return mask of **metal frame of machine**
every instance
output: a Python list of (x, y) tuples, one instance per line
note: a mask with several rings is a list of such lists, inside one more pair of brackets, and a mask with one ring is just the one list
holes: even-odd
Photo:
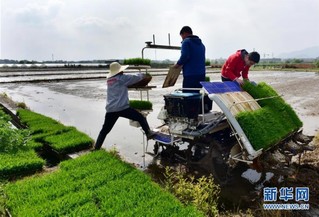
[[(255, 99), (246, 92), (241, 90), (240, 86), (235, 82), (202, 82), (203, 89), (177, 89), (173, 93), (179, 92), (165, 97), (165, 106), (158, 115), (158, 119), (162, 120), (164, 124), (158, 128), (158, 132), (153, 139), (155, 140), (153, 157), (163, 152), (171, 158), (177, 158), (189, 164), (204, 165), (212, 166), (212, 172), (221, 177), (222, 182), (227, 180), (228, 172), (229, 168), (234, 168), (240, 162), (250, 165), (254, 165), (256, 161), (261, 162), (274, 170), (282, 169), (285, 165), (289, 165), (292, 157), (297, 154), (300, 154), (311, 149), (308, 145), (313, 139), (302, 134), (302, 129), (293, 132), (277, 144), (266, 150), (255, 150), (235, 117), (238, 112), (245, 111), (251, 111), (261, 108), (256, 101), (265, 99)], [(204, 112), (205, 103), (204, 98), (205, 94), (213, 103), (213, 107), (212, 111)], [(195, 97), (188, 101), (187, 97), (192, 97), (192, 94), (183, 94), (184, 91), (194, 91), (200, 93), (202, 96), (200, 101)], [(183, 107), (188, 106), (192, 108), (197, 106), (201, 108), (196, 111), (198, 114), (188, 113), (191, 112)], [(183, 96), (187, 99), (184, 102)], [(174, 107), (167, 109), (170, 106)]]

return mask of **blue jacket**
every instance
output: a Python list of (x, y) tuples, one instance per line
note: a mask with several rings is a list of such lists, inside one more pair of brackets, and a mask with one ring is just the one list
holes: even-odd
[(192, 35), (184, 39), (182, 43), (181, 50), (181, 55), (178, 61), (177, 62), (178, 65), (182, 65), (183, 67), (183, 76), (201, 75), (205, 74), (205, 47), (201, 40), (198, 36)]

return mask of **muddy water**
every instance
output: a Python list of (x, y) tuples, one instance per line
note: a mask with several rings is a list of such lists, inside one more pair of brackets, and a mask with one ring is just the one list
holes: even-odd
[[(96, 139), (104, 120), (105, 110), (105, 100), (106, 88), (104, 79), (98, 79), (96, 80), (84, 80), (72, 81), (29, 83), (11, 83), (1, 84), (0, 91), (2, 94), (4, 92), (15, 101), (26, 103), (29, 108), (34, 111), (48, 116), (60, 121), (66, 125), (74, 126), (86, 133), (93, 138)], [(119, 119), (112, 130), (106, 138), (103, 147), (107, 149), (115, 147), (119, 151), (121, 156), (128, 161), (143, 166), (153, 159), (147, 155), (143, 159), (143, 135), (141, 129), (129, 125), (128, 119)], [(163, 104), (163, 95), (174, 89), (169, 89), (161, 90), (161, 88), (155, 88), (149, 92), (151, 101), (153, 102), (153, 111), (147, 117), (149, 123), (152, 128), (159, 126), (161, 123), (157, 118), (157, 114)], [(164, 77), (155, 77), (150, 85), (161, 87)], [(140, 99), (140, 92), (130, 91), (130, 99)], [(152, 143), (148, 144), (148, 150), (152, 150)], [(146, 92), (142, 92), (143, 99), (146, 99)], [(146, 148), (146, 143), (144, 140), (144, 145)]]
[[(103, 122), (105, 113), (105, 96), (106, 92), (105, 79), (97, 79), (93, 80), (85, 80), (31, 83), (6, 83), (0, 85), (0, 93), (4, 92), (15, 101), (21, 102), (25, 102), (30, 109), (36, 112), (46, 115), (62, 122), (63, 124), (73, 126), (86, 133), (93, 138), (96, 139)], [(310, 72), (250, 72), (250, 79), (259, 82), (263, 81), (274, 87), (295, 110), (304, 124), (304, 133), (310, 135), (314, 135), (319, 128), (319, 74)], [(141, 129), (129, 125), (129, 121), (125, 119), (119, 119), (112, 130), (106, 138), (103, 148), (109, 149), (115, 147), (126, 161), (131, 162), (142, 168), (144, 168), (154, 163), (153, 158), (148, 155), (142, 156), (146, 145)], [(262, 186), (261, 175), (255, 171), (243, 167), (238, 169), (235, 182), (223, 189), (223, 197), (225, 201), (238, 204), (244, 203), (257, 196), (255, 195)], [(163, 89), (161, 87), (165, 78), (164, 76), (154, 76), (150, 84), (157, 87), (149, 91), (150, 100), (153, 104), (153, 111), (148, 114), (147, 119), (152, 129), (162, 124), (157, 118), (158, 113), (164, 102), (163, 96), (177, 88), (181, 88), (181, 76), (174, 87)], [(212, 81), (220, 81), (220, 76), (217, 72), (208, 74)], [(130, 99), (140, 99), (140, 93), (133, 91), (129, 91)], [(147, 147), (149, 152), (153, 150), (153, 143), (151, 140)], [(268, 174), (266, 180), (271, 178), (272, 174)], [(147, 93), (143, 92), (143, 98), (145, 99)], [(152, 173), (156, 173), (153, 167)]]

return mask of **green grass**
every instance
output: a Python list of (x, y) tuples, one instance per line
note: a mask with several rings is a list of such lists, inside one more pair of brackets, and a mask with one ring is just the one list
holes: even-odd
[(302, 127), (302, 123), (297, 115), (290, 105), (287, 104), (277, 93), (274, 89), (265, 83), (260, 83), (256, 86), (248, 82), (246, 82), (242, 88), (249, 93), (253, 98), (257, 99), (269, 97), (275, 97), (268, 99), (258, 101), (258, 102), (262, 108), (251, 112), (243, 112), (239, 113), (236, 117), (238, 121), (255, 150), (266, 149), (276, 144), (288, 136)]
[(12, 216), (204, 216), (192, 206), (184, 206), (173, 196), (169, 193), (165, 191), (156, 184), (146, 175), (129, 164), (125, 163), (104, 151), (97, 151), (76, 159), (62, 162), (58, 171), (50, 174), (28, 178), (12, 183), (7, 184), (4, 189), (7, 196), (6, 204)]

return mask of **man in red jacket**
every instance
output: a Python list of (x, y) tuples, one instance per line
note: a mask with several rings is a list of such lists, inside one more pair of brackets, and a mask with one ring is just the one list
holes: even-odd
[[(239, 50), (228, 58), (222, 68), (221, 77), (222, 81), (235, 81), (239, 83), (241, 86), (244, 82), (244, 80), (249, 80), (248, 75), (249, 68), (256, 63), (258, 63), (260, 59), (260, 56), (258, 52), (254, 51), (250, 53), (248, 53), (244, 48), (243, 50)], [(243, 79), (240, 79), (241, 75)]]

